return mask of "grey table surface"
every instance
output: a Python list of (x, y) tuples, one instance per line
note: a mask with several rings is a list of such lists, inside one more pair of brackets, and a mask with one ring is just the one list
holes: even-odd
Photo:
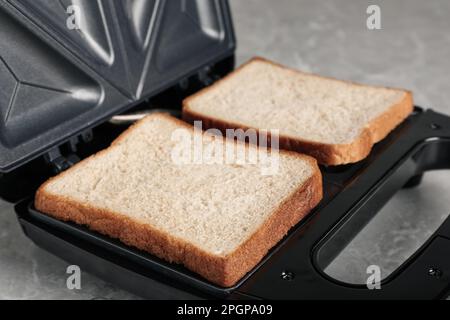
[[(408, 88), (414, 92), (416, 104), (450, 114), (450, 105), (446, 102), (450, 89), (450, 2), (446, 0), (382, 0), (378, 1), (350, 0), (231, 0), (231, 4), (238, 41), (237, 59), (240, 64), (255, 55), (267, 57), (299, 69), (329, 76), (372, 84)], [(383, 276), (388, 275), (428, 237), (450, 213), (450, 172), (444, 171), (428, 173), (420, 187), (412, 190), (399, 192), (325, 271), (331, 275), (341, 280), (353, 283), (365, 283), (367, 265), (377, 264), (381, 267)], [(10, 205), (0, 201), (0, 299), (135, 299), (133, 295), (88, 274), (82, 273), (82, 290), (68, 290), (66, 284), (66, 273), (67, 263), (38, 248), (23, 235)], [(366, 24), (368, 4), (378, 4), (381, 9), (381, 30), (368, 30)]]

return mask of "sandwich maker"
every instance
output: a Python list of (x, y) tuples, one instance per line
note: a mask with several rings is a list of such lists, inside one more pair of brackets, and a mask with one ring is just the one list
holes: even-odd
[(268, 254), (254, 269), (232, 288), (220, 288), (181, 266), (172, 264), (77, 225), (52, 219), (33, 208), (33, 196), (39, 185), (51, 176), (64, 170), (80, 160), (108, 146), (126, 127), (110, 121), (111, 117), (128, 112), (163, 108), (173, 113), (180, 112), (182, 99), (221, 78), (234, 69), (235, 39), (228, 2), (224, 0), (76, 0), (3, 0), (0, 6), (0, 197), (16, 205), (17, 216), (25, 234), (40, 247), (108, 281), (146, 298), (301, 299), (357, 299), (444, 298), (450, 289), (450, 217), (446, 220), (419, 250), (381, 283), (381, 290), (370, 290), (364, 285), (347, 284), (329, 277), (323, 270), (364, 226), (370, 221), (397, 190), (418, 185), (425, 171), (450, 168), (450, 117), (417, 107), (412, 115), (385, 139), (376, 145), (368, 158), (356, 164), (336, 167), (322, 167), (324, 183), (324, 200), (277, 245)]

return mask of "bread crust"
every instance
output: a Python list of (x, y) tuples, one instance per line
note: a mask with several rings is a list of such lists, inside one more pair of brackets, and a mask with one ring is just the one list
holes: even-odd
[[(372, 120), (365, 126), (357, 137), (350, 144), (330, 144), (311, 141), (288, 136), (289, 135), (280, 135), (279, 140), (279, 146), (283, 149), (307, 154), (317, 159), (318, 162), (324, 165), (331, 166), (341, 165), (358, 162), (366, 158), (375, 144), (383, 139), (402, 122), (404, 121), (413, 110), (413, 94), (409, 91), (398, 89), (405, 92), (405, 97), (376, 118)], [(260, 57), (256, 57), (242, 65), (223, 79), (185, 99), (183, 102), (183, 119), (188, 122), (192, 122), (196, 120), (202, 120), (204, 129), (215, 128), (222, 130), (239, 128), (245, 130), (252, 129), (244, 124), (218, 119), (201, 114), (191, 109), (190, 106), (191, 101), (203, 94), (219, 86), (223, 82), (237, 74), (247, 65), (255, 61), (262, 61), (297, 73), (308, 74), (282, 65)], [(354, 85), (361, 86), (361, 84), (335, 79), (334, 80)], [(309, 74), (315, 77), (327, 79), (333, 79), (311, 74)]]
[[(116, 212), (95, 207), (70, 198), (52, 194), (46, 191), (46, 187), (54, 180), (68, 174), (73, 170), (87, 162), (104, 153), (118, 144), (142, 121), (126, 131), (113, 142), (110, 147), (86, 159), (59, 175), (50, 179), (39, 188), (35, 197), (35, 208), (41, 212), (60, 220), (73, 222), (86, 226), (92, 230), (119, 240), (126, 244), (145, 251), (170, 262), (181, 264), (212, 282), (222, 287), (229, 287), (234, 285), (262, 259), (272, 247), (276, 245), (286, 234), (286, 233), (313, 209), (322, 200), (322, 177), (316, 160), (308, 156), (282, 151), (296, 157), (307, 160), (313, 168), (313, 174), (306, 182), (286, 198), (267, 220), (245, 241), (234, 251), (224, 256), (213, 255), (182, 239), (173, 236), (148, 224), (139, 221)], [(156, 114), (148, 117), (166, 117), (177, 124), (191, 129), (193, 128), (180, 120), (164, 115)]]

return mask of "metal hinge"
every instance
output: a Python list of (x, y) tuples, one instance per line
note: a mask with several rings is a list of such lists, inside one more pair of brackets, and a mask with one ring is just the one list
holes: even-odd
[(205, 68), (198, 72), (198, 78), (201, 83), (206, 87), (210, 86), (218, 80), (220, 79), (220, 76), (217, 75), (213, 73), (211, 68), (209, 67), (205, 67)]
[[(76, 155), (77, 149), (77, 145), (81, 142), (86, 143), (92, 141), (93, 137), (92, 130), (87, 130), (80, 135), (70, 139), (68, 143), (62, 146), (55, 147), (48, 152), (44, 157), (47, 163), (49, 163), (53, 170), (56, 174), (60, 173), (68, 169), (80, 161), (80, 157)], [(62, 152), (63, 148), (68, 149), (68, 152)]]
[(62, 155), (60, 147), (56, 147), (49, 151), (45, 156), (45, 160), (51, 165), (54, 172), (57, 173), (63, 172), (75, 164), (80, 161), (79, 157), (74, 154), (69, 154), (68, 156), (64, 156)]

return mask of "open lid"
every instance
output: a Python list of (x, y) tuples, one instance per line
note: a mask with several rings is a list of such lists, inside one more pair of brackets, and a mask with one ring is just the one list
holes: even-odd
[(235, 48), (235, 41), (229, 8), (227, 0), (83, 0), (6, 0), (0, 2), (0, 172), (9, 172), (81, 132), (98, 124), (181, 80), (187, 76), (232, 54)]

